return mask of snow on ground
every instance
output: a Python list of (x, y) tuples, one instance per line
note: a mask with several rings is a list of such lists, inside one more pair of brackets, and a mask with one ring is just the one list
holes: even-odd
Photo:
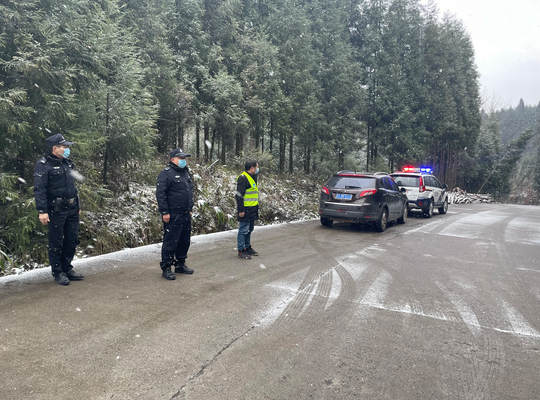
[[(109, 260), (116, 260), (126, 262), (132, 261), (139, 262), (143, 259), (153, 259), (160, 260), (161, 254), (161, 243), (157, 244), (152, 244), (135, 248), (126, 249), (106, 254), (74, 260), (73, 265), (78, 272), (87, 273), (96, 273), (105, 268), (111, 267), (102, 267), (104, 259)], [(18, 274), (4, 276), (0, 277), (0, 287), (14, 282), (31, 283), (36, 283), (49, 280), (51, 279), (51, 274), (50, 267), (45, 267), (26, 271), (22, 271)], [(207, 247), (219, 241), (228, 240), (231, 244), (231, 249), (235, 249), (237, 233), (238, 229), (195, 236), (191, 237), (191, 248), (195, 248), (199, 246)], [(269, 230), (278, 228), (284, 223), (264, 226), (257, 226), (255, 230)], [(304, 221), (293, 221), (292, 223), (298, 223)], [(261, 268), (266, 268), (261, 263)]]
[[(81, 242), (77, 249), (75, 260), (113, 252), (125, 248), (145, 248), (149, 245), (160, 243), (162, 239), (162, 225), (155, 195), (155, 186), (130, 183), (127, 190), (111, 195), (97, 211), (85, 210), (84, 201), (81, 215), (80, 238)], [(194, 181), (194, 201), (192, 227), (192, 238), (211, 233), (229, 231), (238, 228), (235, 199), (237, 171), (219, 167), (212, 168), (195, 164), (190, 167)], [(280, 177), (261, 173), (258, 178), (260, 195), (259, 216), (258, 226), (318, 218), (318, 206), (320, 185), (304, 177)], [(25, 265), (14, 268), (6, 268), (5, 275), (22, 273), (49, 266), (30, 261)]]

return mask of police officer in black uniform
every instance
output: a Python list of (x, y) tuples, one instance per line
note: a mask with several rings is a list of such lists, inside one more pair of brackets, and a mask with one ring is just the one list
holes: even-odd
[(70, 151), (69, 146), (74, 143), (68, 141), (60, 134), (56, 134), (46, 139), (47, 149), (45, 156), (36, 162), (34, 177), (34, 191), (36, 207), (38, 211), (40, 222), (44, 225), (48, 225), (48, 250), (52, 273), (55, 281), (61, 285), (69, 285), (71, 280), (82, 280), (84, 276), (75, 272), (71, 264), (78, 242), (79, 220), (80, 207), (77, 190), (75, 186), (73, 170), (74, 164), (69, 158)]
[(163, 278), (174, 281), (175, 276), (171, 269), (174, 264), (176, 273), (192, 274), (194, 271), (185, 265), (185, 261), (190, 244), (192, 211), (193, 205), (193, 181), (186, 163), (186, 157), (190, 157), (180, 147), (170, 152), (170, 162), (159, 175), (157, 180), (156, 195), (159, 209), (164, 225), (164, 232), (162, 248), (162, 260), (160, 264)]

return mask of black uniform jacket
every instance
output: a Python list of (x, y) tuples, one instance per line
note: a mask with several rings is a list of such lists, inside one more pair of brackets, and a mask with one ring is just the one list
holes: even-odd
[(170, 162), (159, 175), (157, 180), (156, 193), (159, 211), (163, 215), (174, 213), (180, 213), (191, 212), (193, 207), (193, 181), (187, 166), (183, 168), (178, 167), (175, 163)]
[(72, 172), (74, 165), (71, 159), (58, 158), (51, 153), (48, 153), (36, 163), (34, 175), (34, 195), (37, 209), (39, 213), (48, 213), (55, 208), (55, 201), (57, 198), (70, 199), (77, 197), (77, 190)]
[[(237, 216), (239, 221), (245, 222), (250, 221), (254, 221), (259, 219), (258, 210), (258, 206), (252, 206), (244, 207), (244, 199), (243, 197), (247, 189), (249, 189), (251, 186), (248, 180), (244, 175), (240, 175), (237, 181), (237, 191), (235, 195), (237, 204), (237, 209), (238, 213), (245, 212), (244, 218)], [(257, 184), (257, 175), (255, 175), (251, 177)]]

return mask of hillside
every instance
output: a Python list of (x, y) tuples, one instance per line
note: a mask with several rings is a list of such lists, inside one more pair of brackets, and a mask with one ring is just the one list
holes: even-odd
[[(155, 186), (130, 183), (125, 191), (117, 195), (111, 195), (97, 211), (87, 211), (84, 206), (81, 214), (80, 241), (76, 257), (81, 258), (103, 254), (127, 248), (132, 248), (154, 243), (160, 243), (162, 239), (162, 226), (155, 196)], [(194, 177), (194, 201), (192, 234), (197, 235), (234, 229), (239, 226), (235, 218), (236, 206), (234, 195), (236, 188), (236, 178), (239, 172), (222, 167), (213, 168), (195, 164), (190, 169)], [(266, 176), (263, 171), (259, 176), (260, 196), (260, 219), (256, 225), (265, 225), (317, 218), (318, 200), (320, 185), (307, 178), (283, 176)], [(3, 274), (20, 273), (26, 270), (49, 266), (35, 262), (27, 262), (18, 268), (6, 267)], [(45, 246), (43, 241), (39, 246)]]
[(505, 144), (512, 140), (517, 138), (520, 133), (529, 128), (537, 124), (540, 119), (540, 103), (536, 106), (526, 106), (522, 99), (516, 108), (505, 109), (495, 112), (499, 120), (501, 132), (501, 142)]

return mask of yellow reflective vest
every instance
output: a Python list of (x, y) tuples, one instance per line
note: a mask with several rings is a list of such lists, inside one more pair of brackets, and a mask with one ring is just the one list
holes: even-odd
[(258, 204), (258, 188), (257, 184), (253, 179), (250, 174), (245, 171), (237, 177), (237, 181), (242, 175), (246, 176), (246, 177), (250, 185), (250, 188), (246, 190), (243, 199), (244, 199), (243, 203), (244, 207), (257, 206)]

